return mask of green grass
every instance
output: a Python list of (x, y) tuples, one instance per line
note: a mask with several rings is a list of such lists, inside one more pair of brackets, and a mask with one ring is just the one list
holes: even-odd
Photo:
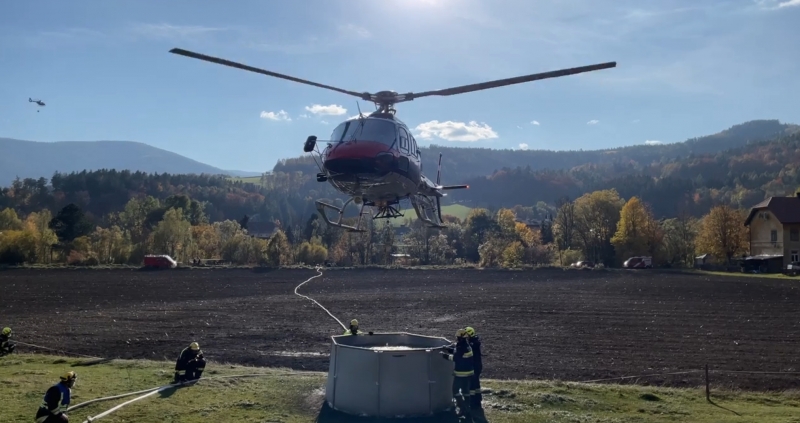
[(760, 273), (760, 274), (736, 272), (712, 271), (689, 269), (681, 269), (680, 271), (702, 275), (726, 276), (737, 277), (763, 278), (776, 279), (800, 280), (800, 276), (791, 276), (780, 273)]
[(240, 181), (240, 182), (256, 184), (257, 185), (261, 185), (261, 176), (252, 176), (250, 177), (231, 177), (229, 178), (230, 180), (235, 182)]
[[(702, 389), (676, 389), (630, 386), (550, 382), (486, 381), (485, 385), (494, 392), (485, 396), (484, 403), (488, 420), (493, 423), (552, 422), (609, 423), (684, 422), (708, 423), (727, 422), (799, 422), (800, 393), (792, 392), (770, 394), (712, 390), (712, 397), (718, 405), (707, 404)], [(265, 377), (238, 379), (205, 380), (196, 385), (158, 394), (127, 406), (98, 421), (105, 422), (157, 421), (162, 422), (314, 422), (324, 400), (325, 374), (209, 363), (204, 377), (259, 373)], [(0, 359), (0, 402), (3, 406), (3, 421), (30, 422), (46, 389), (58, 380), (58, 375), (68, 370), (78, 371), (78, 381), (73, 391), (73, 405), (92, 399), (145, 389), (167, 384), (172, 376), (172, 363), (140, 360), (115, 360), (104, 364), (71, 367), (83, 360), (37, 355), (14, 355)], [(70, 420), (79, 422), (135, 397), (99, 402), (70, 412)]]
[[(442, 206), (442, 216), (447, 215), (451, 215), (458, 218), (463, 221), (465, 220), (472, 208), (458, 204), (447, 205)], [(387, 220), (394, 226), (400, 226), (405, 223), (406, 218), (411, 218), (413, 222), (418, 218), (413, 208), (410, 207), (403, 211), (404, 216), (403, 218), (391, 219)]]

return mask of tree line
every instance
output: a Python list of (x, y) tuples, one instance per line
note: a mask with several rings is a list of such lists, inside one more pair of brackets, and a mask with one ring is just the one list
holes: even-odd
[(473, 209), (463, 221), (454, 216), (444, 215), (446, 227), (440, 230), (423, 226), (419, 220), (407, 219), (401, 230), (389, 222), (367, 219), (364, 233), (345, 231), (327, 226), (316, 213), (311, 213), (303, 223), (283, 224), (275, 219), (277, 229), (269, 239), (255, 238), (248, 233), (249, 217), (211, 221), (199, 201), (182, 194), (169, 196), (163, 200), (148, 195), (131, 198), (121, 210), (93, 220), (78, 204), (69, 203), (53, 215), (47, 208), (20, 216), (13, 207), (0, 210), (0, 263), (64, 263), (76, 265), (119, 264), (140, 264), (146, 254), (167, 254), (184, 264), (199, 259), (221, 259), (231, 263), (277, 266), (301, 263), (318, 265), (328, 260), (344, 266), (397, 263), (429, 265), (476, 264), (483, 267), (513, 267), (547, 265), (568, 265), (580, 260), (588, 260), (608, 266), (618, 266), (630, 256), (651, 256), (657, 266), (692, 267), (696, 253), (709, 253), (726, 262), (747, 251), (747, 232), (743, 225), (744, 211), (720, 204), (700, 219), (685, 214), (667, 219), (656, 219), (649, 204), (636, 197), (624, 200), (615, 189), (590, 192), (575, 199), (561, 198), (553, 214), (548, 214), (539, 226), (520, 218), (537, 213), (536, 207), (501, 208), (495, 212), (482, 208)]

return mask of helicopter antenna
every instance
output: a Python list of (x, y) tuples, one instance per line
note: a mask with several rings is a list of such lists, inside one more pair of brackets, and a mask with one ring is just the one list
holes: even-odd
[(357, 103), (357, 108), (359, 112), (359, 118), (361, 119), (365, 118), (364, 117), (360, 109), (360, 105), (357, 100), (356, 105)]

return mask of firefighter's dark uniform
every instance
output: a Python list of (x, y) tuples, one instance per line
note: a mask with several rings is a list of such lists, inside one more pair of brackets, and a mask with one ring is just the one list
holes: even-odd
[(480, 337), (475, 332), (473, 328), (467, 326), (466, 330), (468, 337), (468, 341), (470, 345), (473, 355), (474, 374), (472, 378), (471, 389), (471, 404), (473, 408), (482, 408), (482, 397), (480, 379), (482, 371), (482, 364), (481, 341)]
[(12, 342), (10, 340), (12, 332), (10, 328), (5, 327), (0, 334), (0, 356), (4, 356), (12, 353), (15, 349), (16, 345)]
[(61, 381), (47, 390), (44, 396), (43, 401), (37, 411), (35, 418), (35, 423), (63, 423), (69, 421), (66, 412), (70, 404), (71, 394), (71, 387), (73, 386), (77, 376), (74, 372), (68, 372), (64, 375), (60, 377)]
[(470, 398), (471, 384), (472, 377), (474, 374), (473, 353), (467, 340), (465, 331), (461, 328), (457, 333), (457, 342), (451, 353), (442, 352), (443, 358), (454, 362), (454, 375), (452, 389), (454, 397), (458, 406), (461, 411), (462, 416), (466, 417), (471, 421), (471, 402)]
[(175, 366), (175, 377), (173, 383), (195, 380), (200, 378), (205, 368), (206, 362), (203, 356), (203, 353), (196, 342), (193, 342), (190, 346), (182, 350)]

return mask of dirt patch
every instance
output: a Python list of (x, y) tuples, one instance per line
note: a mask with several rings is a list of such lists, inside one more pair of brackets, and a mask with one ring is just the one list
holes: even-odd
[[(484, 341), (484, 378), (584, 380), (701, 369), (707, 361), (712, 369), (786, 371), (800, 368), (800, 289), (794, 281), (651, 272), (583, 272), (551, 270), (524, 272), (457, 270), (376, 270), (328, 271), (299, 290), (321, 302), (343, 322), (356, 317), (364, 331), (400, 331), (452, 338), (457, 327), (474, 326)], [(3, 292), (2, 323), (12, 327), (20, 341), (98, 357), (173, 359), (191, 341), (199, 342), (207, 357), (217, 362), (328, 371), (330, 336), (342, 334), (342, 328), (311, 302), (293, 295), (294, 286), (317, 273), (311, 270), (285, 270), (262, 273), (244, 269), (143, 272), (132, 270), (48, 270), (9, 270), (0, 272), (0, 288)], [(795, 376), (712, 374), (713, 386), (752, 389), (798, 389), (800, 382)], [(674, 386), (702, 385), (702, 373), (694, 374), (630, 379), (635, 383)]]

